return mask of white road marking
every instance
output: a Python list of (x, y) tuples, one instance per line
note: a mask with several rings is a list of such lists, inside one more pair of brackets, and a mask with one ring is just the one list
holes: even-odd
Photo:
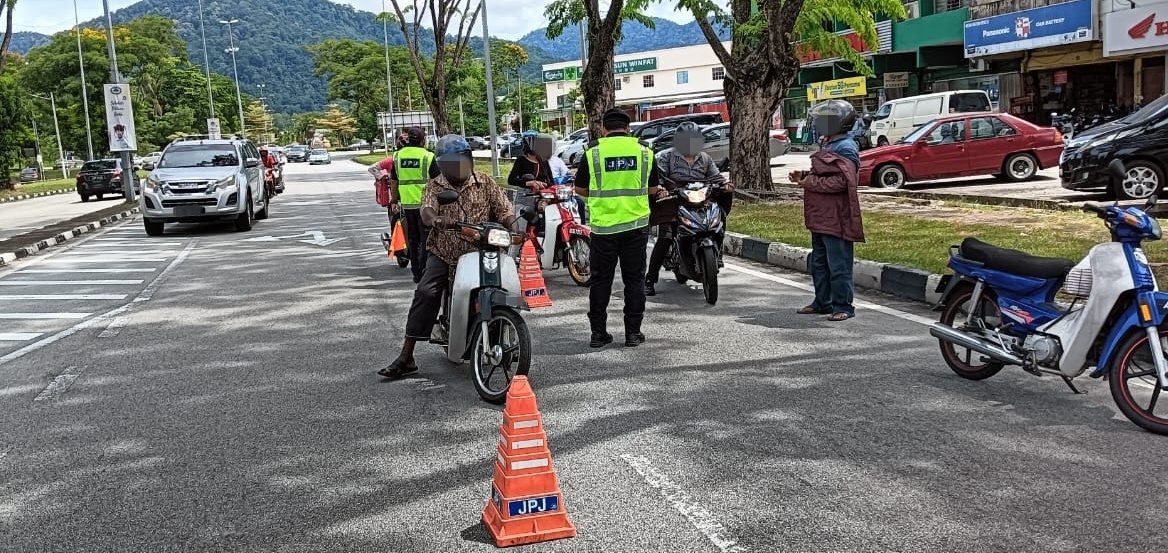
[(24, 295), (0, 295), (0, 301), (9, 300), (121, 300), (126, 298), (127, 294), (26, 294)]
[(23, 281), (6, 281), (0, 280), (0, 286), (31, 286), (48, 285), (52, 286), (61, 285), (79, 286), (92, 285), (135, 285), (143, 283), (143, 280), (88, 280), (66, 281), (37, 281), (33, 280)]
[[(937, 321), (931, 319), (889, 307), (859, 300), (853, 301), (857, 307), (886, 314), (911, 322), (926, 326), (930, 326)], [(726, 263), (725, 267), (751, 276), (810, 292), (815, 292), (812, 285), (799, 282), (737, 265)]]
[(43, 334), (44, 333), (31, 333), (9, 332), (0, 332), (0, 341), (25, 341), (34, 339)]
[(708, 510), (693, 501), (682, 488), (657, 469), (644, 457), (625, 454), (620, 457), (628, 464), (652, 487), (660, 491), (664, 498), (723, 553), (743, 553), (749, 551), (727, 535), (727, 531)]
[(110, 246), (119, 245), (136, 245), (161, 246), (179, 246), (183, 244), (179, 242), (157, 242), (145, 240), (136, 240), (128, 238), (95, 238), (94, 242), (116, 242), (120, 244), (102, 244)]
[(129, 303), (89, 319), (0, 357), (0, 366), (43, 348), (85, 329), (90, 328), (107, 321), (131, 309), (135, 304), (148, 301), (165, 280), (167, 276), (187, 258), (196, 245), (197, 241), (191, 241), (183, 251), (171, 261), (155, 279), (150, 282), (142, 292)]
[[(101, 249), (90, 253), (84, 253), (78, 252), (77, 255), (119, 256), (125, 255), (136, 256), (154, 256), (159, 255), (170, 256), (179, 252), (173, 249), (158, 250), (154, 249), (126, 250), (109, 250)], [(116, 245), (120, 247), (125, 245)]]
[(70, 367), (64, 371), (53, 379), (33, 400), (35, 402), (53, 400), (69, 389), (78, 378), (84, 370), (84, 368)]
[(156, 272), (157, 268), (63, 268), (59, 269), (24, 269), (17, 272), (21, 273), (42, 274), (73, 273), (128, 273), (151, 272)]
[(89, 257), (86, 258), (50, 259), (42, 261), (43, 263), (56, 264), (93, 263), (119, 263), (142, 262), (162, 262), (168, 259), (164, 257), (133, 258), (113, 257)]
[(45, 320), (62, 319), (83, 319), (93, 313), (69, 312), (52, 312), (4, 313), (0, 312), (0, 319), (19, 320), (36, 320), (41, 319)]
[(128, 325), (129, 319), (125, 317), (115, 317), (99, 335), (98, 338), (110, 338), (115, 337), (120, 333), (122, 329)]

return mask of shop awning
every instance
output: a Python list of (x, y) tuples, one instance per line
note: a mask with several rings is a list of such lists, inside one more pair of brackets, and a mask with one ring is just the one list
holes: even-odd
[(629, 99), (617, 100), (617, 105), (637, 105), (646, 103), (651, 104), (656, 104), (666, 102), (682, 102), (680, 106), (693, 101), (707, 101), (711, 98), (724, 95), (721, 90), (695, 94), (687, 93), (661, 96)]

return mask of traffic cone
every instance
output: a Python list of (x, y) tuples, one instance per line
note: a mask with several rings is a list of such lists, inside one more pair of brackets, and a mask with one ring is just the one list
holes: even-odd
[(407, 246), (406, 238), (402, 226), (400, 218), (396, 223), (393, 232), (391, 246), (391, 250), (394, 252), (400, 252), (406, 250)]
[(537, 252), (531, 241), (525, 241), (520, 254), (519, 274), (521, 287), (525, 301), (530, 308), (547, 307), (552, 306), (542, 274)]
[(508, 391), (494, 469), (491, 498), (484, 509), (482, 520), (498, 547), (537, 543), (576, 536), (576, 529), (567, 516), (547, 442), (536, 400), (525, 375), (518, 375), (512, 382)]

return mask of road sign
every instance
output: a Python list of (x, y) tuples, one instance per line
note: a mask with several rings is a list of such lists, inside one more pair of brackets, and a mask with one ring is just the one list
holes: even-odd
[(221, 131), (220, 122), (218, 118), (207, 118), (207, 124), (208, 134), (211, 139), (218, 140), (222, 139)]
[(136, 135), (129, 84), (104, 84), (107, 125), (109, 140), (109, 151), (114, 152), (137, 151)]

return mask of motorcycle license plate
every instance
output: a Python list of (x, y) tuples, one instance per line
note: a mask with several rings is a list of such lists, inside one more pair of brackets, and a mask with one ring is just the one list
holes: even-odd
[(200, 215), (204, 214), (205, 210), (204, 206), (178, 206), (174, 208), (174, 215), (179, 217)]

